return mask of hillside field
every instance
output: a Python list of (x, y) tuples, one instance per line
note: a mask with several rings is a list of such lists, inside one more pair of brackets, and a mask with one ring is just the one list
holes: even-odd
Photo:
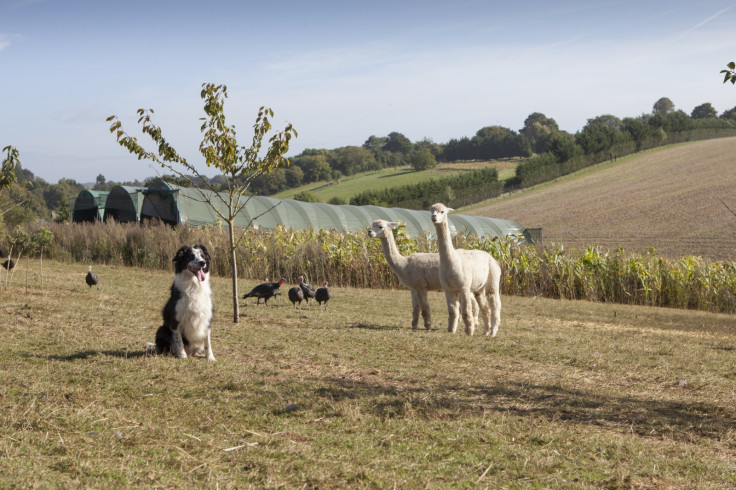
[(308, 184), (296, 188), (283, 191), (270, 196), (279, 199), (290, 199), (302, 191), (308, 191), (312, 193), (322, 202), (327, 202), (331, 199), (337, 197), (347, 201), (353, 196), (367, 190), (415, 184), (456, 174), (488, 167), (495, 167), (498, 171), (500, 180), (513, 177), (518, 161), (513, 159), (495, 161), (477, 162), (443, 163), (432, 169), (417, 172), (408, 166), (389, 168), (342, 178), (339, 182), (332, 182), (326, 183), (322, 181)]
[(545, 245), (581, 248), (592, 244), (611, 250), (621, 245), (626, 251), (642, 253), (651, 247), (663, 255), (673, 258), (689, 255), (700, 256), (716, 260), (736, 261), (736, 217), (719, 201), (717, 194), (736, 213), (736, 138), (722, 138), (683, 144), (650, 151), (596, 166), (508, 197), (461, 209), (460, 213), (515, 220), (527, 228), (542, 227)]
[[(0, 363), (0, 487), (187, 488), (732, 488), (736, 486), (736, 318), (732, 316), (688, 311), (504, 296), (501, 328), (496, 338), (447, 333), (444, 295), (431, 294), (434, 330), (411, 331), (409, 291), (335, 288), (327, 312), (313, 306), (295, 311), (283, 296), (269, 307), (241, 301), (241, 323), (231, 323), (229, 278), (213, 277), (216, 311), (212, 340), (216, 361), (147, 356), (142, 346), (153, 338), (172, 278), (171, 273), (123, 267), (97, 266), (101, 290), (89, 289), (84, 282), (87, 265), (43, 261), (43, 284), (38, 260), (21, 261), (9, 290), (0, 290), (0, 331), (3, 335)], [(241, 280), (241, 292), (258, 282)]]

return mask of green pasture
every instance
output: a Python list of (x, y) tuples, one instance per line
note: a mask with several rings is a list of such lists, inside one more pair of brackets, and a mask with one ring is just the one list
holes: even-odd
[[(290, 199), (300, 192), (307, 191), (311, 192), (322, 202), (327, 202), (336, 197), (348, 201), (353, 196), (367, 190), (401, 186), (415, 184), (487, 166), (499, 165), (494, 162), (474, 162), (467, 164), (443, 164), (436, 168), (418, 172), (407, 166), (395, 168), (389, 168), (348, 177), (341, 178), (339, 182), (315, 182), (281, 192), (270, 196), (279, 199)], [(513, 165), (506, 163), (499, 171), (499, 179), (504, 180), (514, 176), (515, 171)]]

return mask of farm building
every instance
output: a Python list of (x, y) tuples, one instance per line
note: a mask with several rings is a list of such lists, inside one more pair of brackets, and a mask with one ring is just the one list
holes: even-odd
[(105, 191), (88, 190), (84, 189), (78, 195), (74, 202), (72, 216), (73, 223), (90, 222), (103, 219), (106, 200), (109, 193)]
[(118, 186), (112, 188), (109, 193), (106, 200), (103, 220), (106, 221), (113, 219), (118, 222), (138, 222), (140, 219), (140, 212), (142, 205), (144, 196), (143, 192), (145, 188), (140, 187)]
[[(238, 216), (236, 226), (245, 227), (251, 224), (257, 228), (271, 229), (279, 225), (295, 229), (331, 229), (347, 232), (361, 232), (375, 219), (406, 222), (406, 230), (411, 236), (426, 235), (431, 237), (436, 234), (429, 212), (396, 208), (385, 208), (377, 206), (332, 205), (323, 203), (310, 203), (286, 199), (282, 200), (260, 196), (252, 196)], [(139, 219), (159, 219), (168, 224), (188, 223), (192, 225), (214, 224), (219, 218), (202, 197), (199, 191), (193, 188), (183, 188), (158, 180), (142, 191), (143, 200)], [(451, 233), (471, 234), (483, 237), (490, 236), (525, 235), (525, 229), (518, 223), (508, 220), (453, 214), (450, 218)], [(215, 204), (219, 202), (217, 196), (212, 193), (205, 191)]]

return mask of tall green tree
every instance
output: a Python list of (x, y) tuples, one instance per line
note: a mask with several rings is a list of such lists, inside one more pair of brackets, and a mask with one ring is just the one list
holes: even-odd
[(409, 139), (401, 133), (396, 132), (392, 132), (388, 135), (386, 143), (385, 143), (382, 148), (383, 151), (388, 151), (402, 154), (407, 155), (413, 150), (413, 145)]
[(691, 119), (698, 119), (717, 118), (717, 112), (711, 103), (704, 103), (697, 106), (692, 110), (691, 115)]
[(524, 122), (524, 127), (518, 132), (528, 140), (531, 148), (534, 153), (542, 153), (547, 151), (548, 142), (551, 136), (559, 132), (559, 127), (557, 123), (554, 119), (548, 117), (541, 113), (536, 112), (529, 115)]
[(224, 101), (227, 97), (227, 86), (204, 83), (200, 95), (204, 103), (205, 116), (200, 129), (204, 136), (199, 149), (208, 167), (213, 167), (221, 172), (225, 179), (224, 192), (215, 192), (210, 181), (174, 149), (164, 137), (161, 129), (152, 122), (153, 109), (137, 111), (142, 133), (147, 134), (157, 146), (156, 151), (149, 151), (139, 144), (136, 138), (128, 135), (123, 129), (121, 121), (114, 114), (106, 119), (111, 122), (110, 131), (121, 146), (140, 159), (148, 160), (182, 178), (186, 178), (199, 192), (200, 196), (227, 225), (229, 232), (229, 248), (232, 276), (233, 322), (238, 323), (239, 315), (236, 247), (240, 238), (236, 239), (235, 220), (251, 197), (246, 194), (253, 180), (276, 169), (287, 166), (289, 162), (284, 156), (288, 150), (290, 139), (298, 135), (290, 123), (283, 130), (277, 132), (264, 142), (272, 128), (270, 120), (273, 116), (273, 110), (262, 106), (259, 110), (253, 129), (253, 135), (250, 146), (242, 146), (238, 143), (235, 125), (227, 125), (224, 109)]
[(425, 170), (436, 167), (437, 163), (435, 157), (430, 150), (426, 148), (423, 148), (413, 152), (410, 156), (411, 167), (412, 166), (414, 170), (419, 171)]
[(674, 111), (675, 107), (674, 103), (670, 99), (666, 97), (661, 97), (663, 98), (658, 99), (653, 106), (653, 114), (666, 115)]

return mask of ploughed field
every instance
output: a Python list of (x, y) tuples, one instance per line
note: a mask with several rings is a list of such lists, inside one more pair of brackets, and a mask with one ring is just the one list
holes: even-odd
[(506, 198), (460, 210), (464, 214), (515, 220), (527, 228), (542, 227), (544, 244), (578, 248), (594, 244), (612, 250), (619, 246), (630, 252), (644, 253), (651, 248), (670, 258), (692, 255), (717, 260), (731, 261), (736, 259), (736, 217), (723, 205), (718, 196), (736, 213), (736, 172), (733, 165), (736, 152), (736, 138), (723, 138), (677, 145), (650, 151), (596, 166)]

